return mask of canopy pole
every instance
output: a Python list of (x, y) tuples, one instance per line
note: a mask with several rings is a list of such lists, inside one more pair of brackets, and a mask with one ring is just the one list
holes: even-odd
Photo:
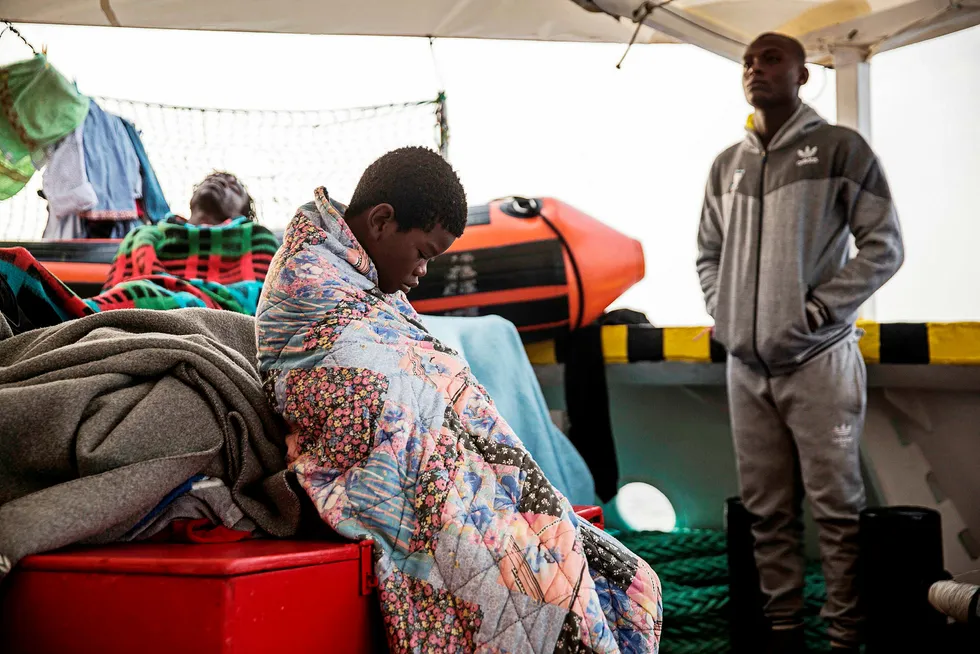
[[(870, 64), (868, 60), (869, 52), (862, 48), (842, 47), (832, 50), (836, 78), (837, 124), (848, 127), (858, 132), (870, 143), (872, 139), (870, 84)], [(876, 299), (873, 295), (860, 309), (860, 317), (869, 320), (876, 320)]]
[(837, 118), (838, 124), (856, 130), (870, 142), (871, 138), (870, 93), (870, 63), (866, 58), (868, 54), (867, 50), (856, 48), (835, 48), (833, 55), (834, 67), (836, 71)]

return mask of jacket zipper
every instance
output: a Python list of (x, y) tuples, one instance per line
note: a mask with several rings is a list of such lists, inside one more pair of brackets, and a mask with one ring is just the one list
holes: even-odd
[(820, 344), (794, 357), (795, 364), (801, 365), (812, 360), (824, 352), (846, 339), (853, 331), (844, 330), (841, 335), (834, 338), (829, 341)]
[(756, 269), (753, 320), (753, 351), (767, 377), (771, 377), (770, 369), (761, 356), (758, 345), (758, 321), (761, 263), (763, 218), (764, 214), (765, 176), (768, 154), (768, 150), (763, 150), (761, 164), (759, 188), (759, 214), (757, 244)]

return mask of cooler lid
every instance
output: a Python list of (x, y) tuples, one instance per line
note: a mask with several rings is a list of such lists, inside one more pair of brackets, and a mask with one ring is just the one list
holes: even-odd
[(254, 540), (232, 543), (206, 544), (158, 543), (118, 544), (98, 547), (74, 548), (27, 557), (18, 564), (19, 569), (52, 572), (117, 573), (180, 576), (204, 576), (221, 577), (327, 564), (359, 559), (362, 544), (346, 541)]

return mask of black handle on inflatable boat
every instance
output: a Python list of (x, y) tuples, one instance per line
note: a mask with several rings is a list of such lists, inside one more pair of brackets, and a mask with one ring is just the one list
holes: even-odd
[(538, 199), (519, 197), (514, 197), (501, 203), (500, 208), (505, 214), (519, 218), (533, 218), (539, 216), (541, 212), (541, 203)]

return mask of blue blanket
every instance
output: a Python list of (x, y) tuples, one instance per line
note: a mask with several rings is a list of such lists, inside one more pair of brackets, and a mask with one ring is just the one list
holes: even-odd
[(593, 478), (585, 461), (569, 440), (552, 422), (539, 384), (517, 331), (513, 324), (497, 316), (471, 318), (422, 316), (425, 325), (436, 338), (456, 351), (467, 361), (474, 376), (485, 387), (497, 406), (499, 412), (513, 429), (551, 483), (561, 491), (572, 504), (595, 505), (595, 491)]
[(140, 136), (139, 132), (133, 123), (123, 119), (121, 121), (132, 143), (134, 151), (139, 161), (142, 184), (142, 197), (145, 213), (151, 222), (156, 223), (167, 217), (171, 211), (154, 170), (151, 166)]

